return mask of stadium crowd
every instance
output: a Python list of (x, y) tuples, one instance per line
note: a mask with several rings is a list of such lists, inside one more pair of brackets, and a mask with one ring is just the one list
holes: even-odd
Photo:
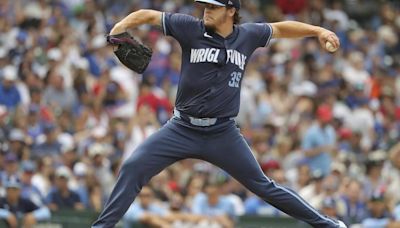
[[(202, 7), (190, 0), (132, 0), (1, 0), (0, 5), (0, 216), (14, 228), (17, 219), (23, 219), (25, 226), (50, 218), (50, 212), (65, 209), (100, 211), (112, 189), (121, 163), (133, 152), (134, 148), (171, 118), (180, 71), (180, 46), (170, 37), (165, 37), (160, 29), (145, 26), (131, 31), (134, 36), (153, 48), (154, 53), (151, 64), (143, 75), (138, 75), (123, 67), (113, 55), (112, 48), (106, 44), (105, 35), (115, 24), (130, 12), (143, 8), (185, 13), (201, 17)], [(341, 48), (335, 53), (324, 52), (315, 38), (292, 40), (272, 40), (269, 47), (256, 50), (248, 65), (246, 75), (242, 82), (241, 111), (236, 120), (266, 175), (282, 185), (293, 189), (319, 210), (348, 224), (361, 224), (365, 227), (400, 227), (400, 1), (378, 0), (349, 0), (345, 1), (325, 0), (243, 0), (241, 14), (243, 22), (274, 22), (284, 20), (297, 20), (325, 27), (337, 33), (341, 41)], [(126, 227), (138, 221), (160, 227), (194, 227), (233, 227), (238, 215), (254, 215), (280, 217), (287, 216), (255, 196), (221, 170), (205, 162), (194, 160), (184, 160), (163, 171), (145, 187), (124, 217)]]

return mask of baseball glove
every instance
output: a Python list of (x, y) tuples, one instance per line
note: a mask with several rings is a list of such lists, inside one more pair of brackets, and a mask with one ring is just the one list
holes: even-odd
[(121, 63), (130, 69), (140, 74), (144, 72), (148, 65), (151, 59), (152, 55), (152, 50), (148, 47), (140, 43), (132, 37), (128, 32), (124, 32), (116, 35), (107, 35), (107, 42), (112, 45), (116, 45), (118, 47), (114, 51), (115, 55), (117, 56)]

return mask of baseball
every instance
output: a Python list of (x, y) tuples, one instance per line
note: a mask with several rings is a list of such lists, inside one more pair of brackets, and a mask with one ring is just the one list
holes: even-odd
[(338, 49), (335, 47), (334, 46), (331, 42), (327, 41), (325, 44), (326, 50), (328, 50), (330, 52), (334, 52)]

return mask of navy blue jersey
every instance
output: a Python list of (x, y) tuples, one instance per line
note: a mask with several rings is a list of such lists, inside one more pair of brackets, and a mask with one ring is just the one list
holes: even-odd
[(248, 23), (240, 25), (235, 25), (232, 33), (226, 38), (206, 30), (203, 21), (191, 16), (183, 14), (163, 13), (162, 22), (163, 29), (165, 34), (173, 37), (180, 43), (182, 50), (182, 58), (181, 75), (177, 92), (176, 105), (177, 110), (198, 118), (203, 118), (207, 117), (212, 118), (234, 117), (238, 115), (240, 104), (240, 88), (245, 69), (251, 55), (259, 47), (265, 47), (270, 41), (272, 34), (272, 27), (267, 23)]

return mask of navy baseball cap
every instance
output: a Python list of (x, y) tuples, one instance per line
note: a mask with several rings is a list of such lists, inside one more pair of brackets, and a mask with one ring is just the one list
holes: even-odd
[(195, 2), (206, 3), (207, 3), (219, 6), (228, 7), (233, 7), (237, 9), (239, 9), (241, 8), (241, 4), (240, 0), (195, 0)]

